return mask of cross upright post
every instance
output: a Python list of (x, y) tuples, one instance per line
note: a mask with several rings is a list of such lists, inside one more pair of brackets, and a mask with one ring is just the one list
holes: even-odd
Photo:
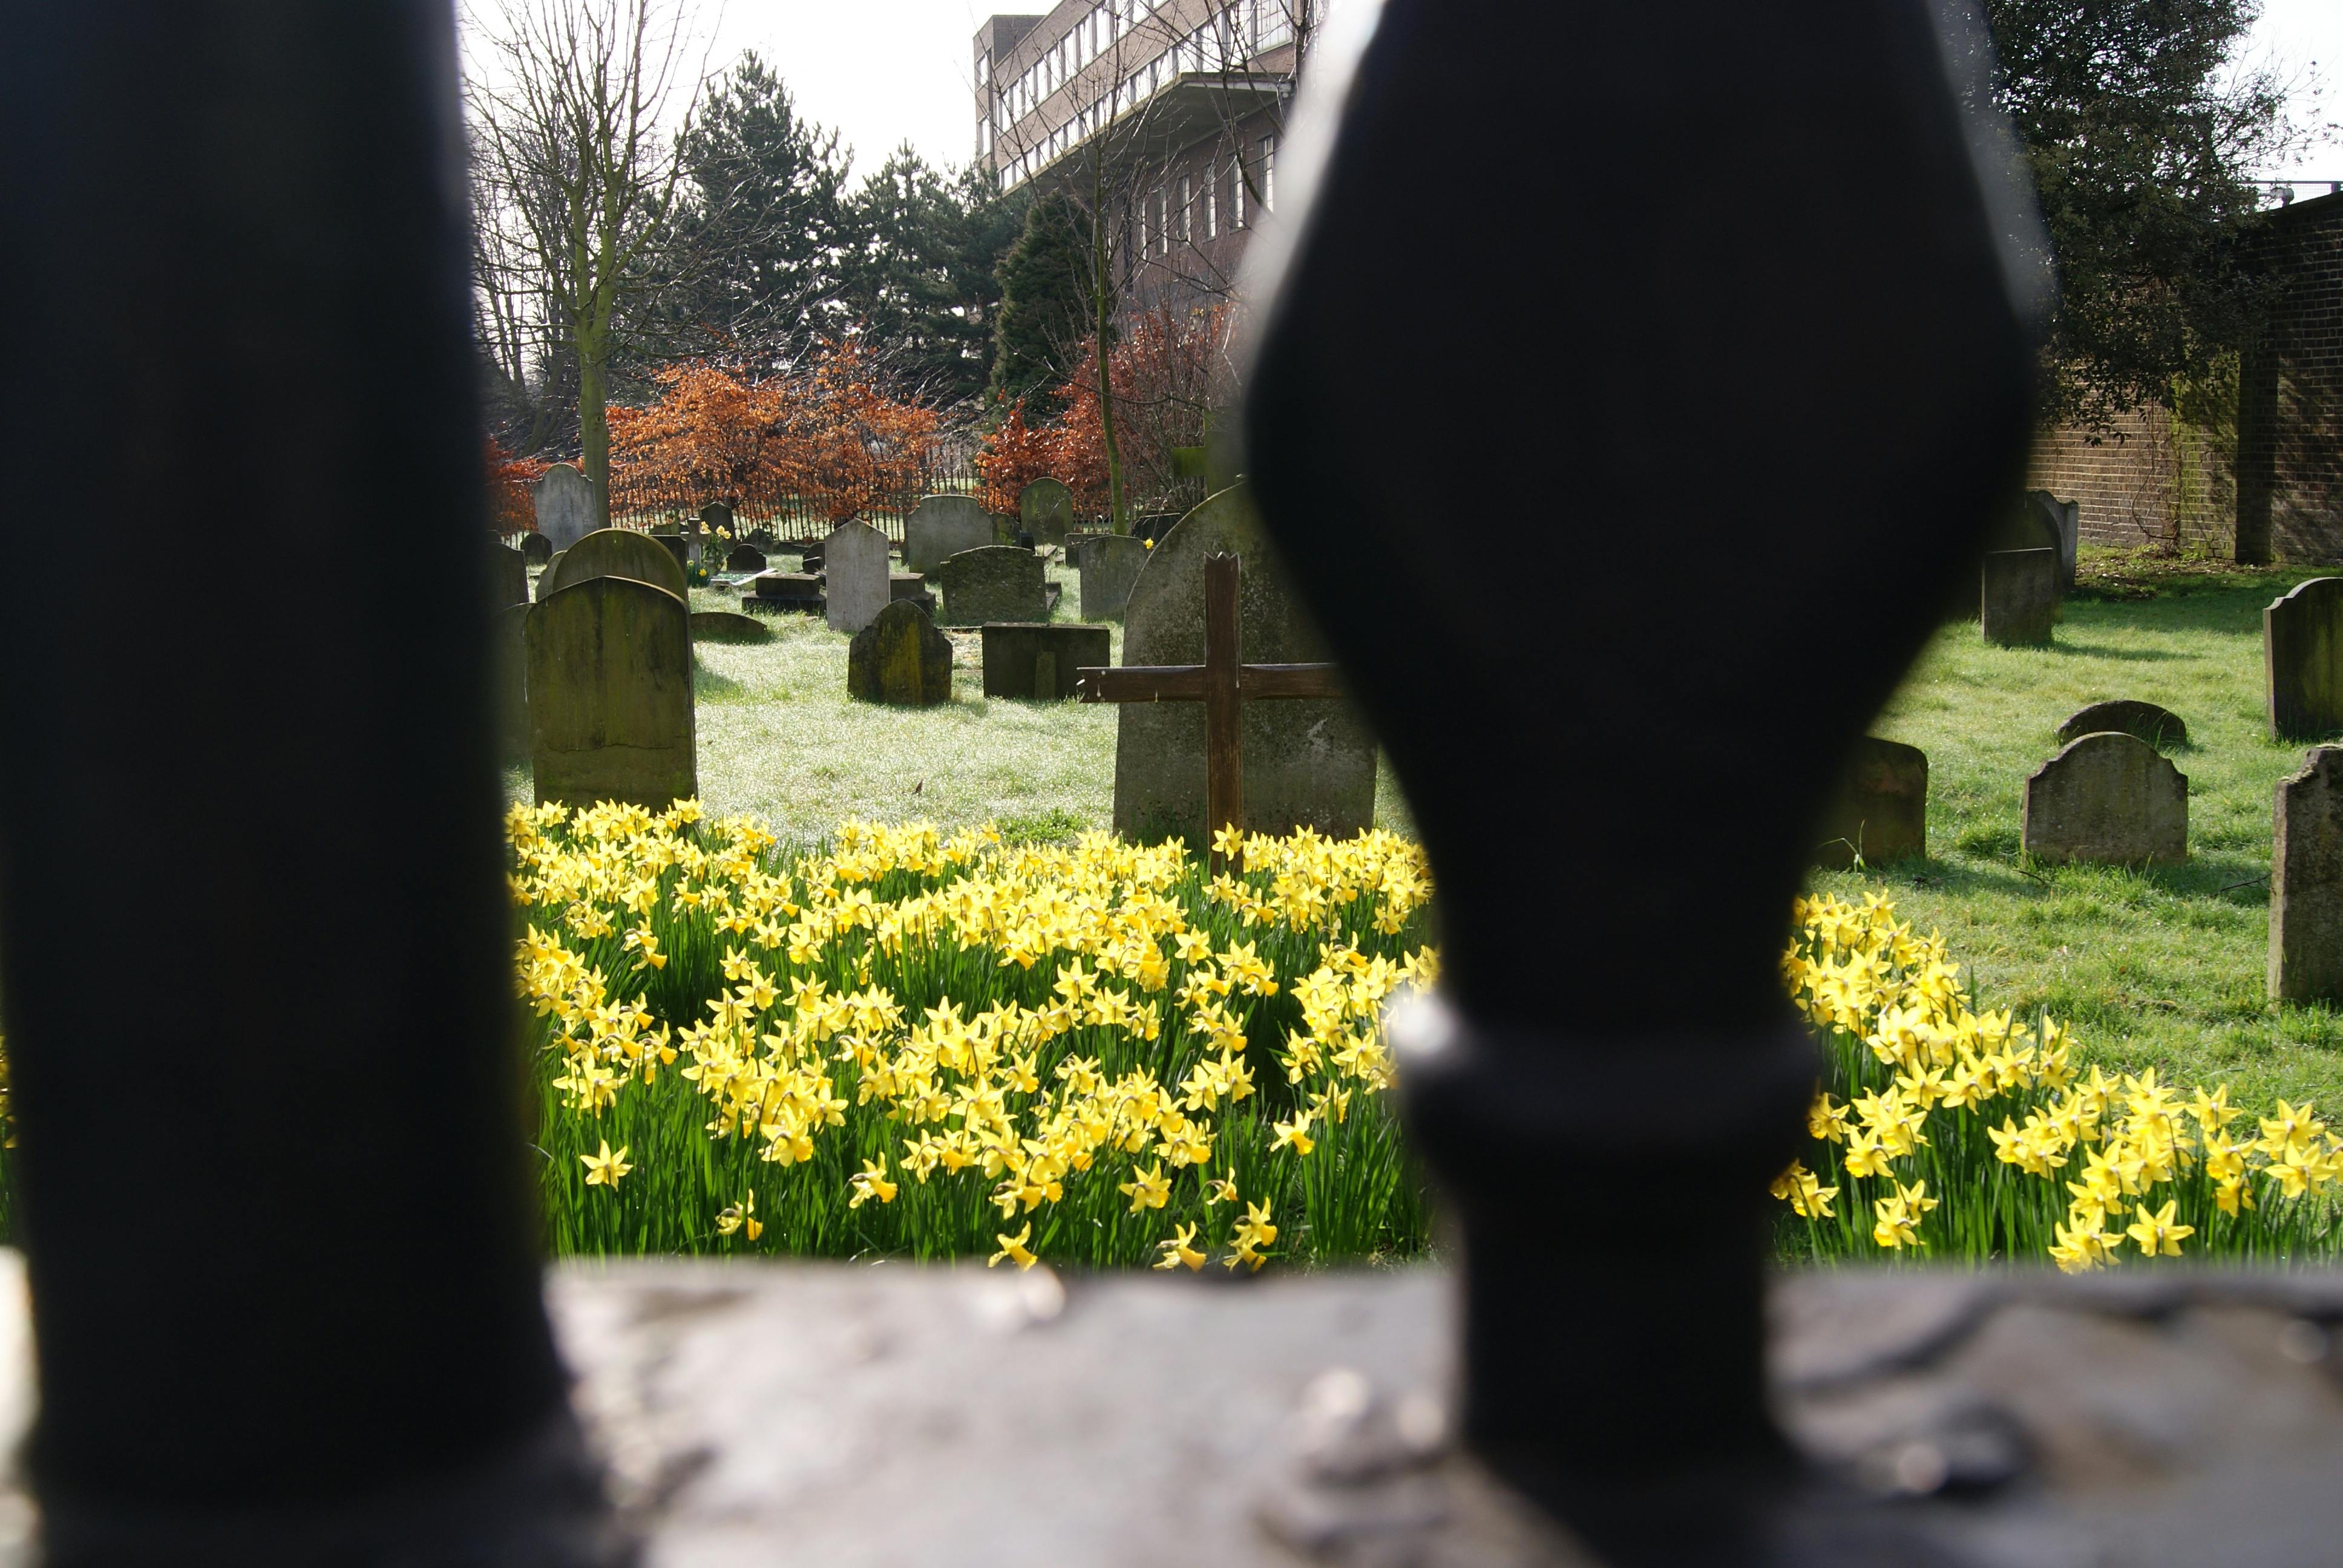
[(1344, 695), (1338, 667), (1330, 663), (1251, 665), (1242, 663), (1241, 557), (1219, 552), (1205, 559), (1205, 662), (1200, 666), (1124, 667), (1079, 669), (1081, 699), (1087, 703), (1202, 701), (1206, 717), (1206, 800), (1211, 868), (1216, 874), (1241, 866), (1241, 853), (1224, 853), (1218, 845), (1224, 829), (1242, 832), (1244, 818), (1242, 714), (1244, 700), (1333, 699)]

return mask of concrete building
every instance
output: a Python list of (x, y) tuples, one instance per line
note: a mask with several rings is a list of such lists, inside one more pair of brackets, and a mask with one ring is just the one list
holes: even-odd
[(1060, 188), (1107, 218), (1120, 285), (1132, 304), (1226, 296), (1262, 210), (1274, 206), (1278, 146), (1295, 83), (1324, 0), (1063, 0), (1047, 14), (993, 15), (974, 38), (976, 155), (1005, 190)]

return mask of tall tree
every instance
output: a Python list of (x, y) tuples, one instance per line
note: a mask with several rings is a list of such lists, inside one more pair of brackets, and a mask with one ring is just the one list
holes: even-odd
[(674, 196), (703, 83), (687, 59), (688, 30), (682, 0), (502, 0), (483, 34), (488, 66), (467, 84), (480, 217), (499, 229), (508, 291), (542, 305), (532, 316), (552, 337), (538, 351), (540, 363), (568, 356), (575, 365), (580, 459), (605, 522), (608, 506), (608, 404), (613, 363), (625, 314), (640, 307), (652, 273), (642, 265)]
[(1027, 210), (1021, 233), (1000, 266), (1001, 298), (996, 327), (992, 387), (996, 393), (1018, 403), (1031, 419), (1044, 418), (1059, 411), (1053, 393), (1081, 366), (1083, 343), (1092, 331), (1093, 237), (1088, 216), (1066, 195), (1053, 191), (1036, 199)]
[(907, 143), (867, 180), (853, 202), (860, 248), (848, 273), (848, 301), (870, 347), (891, 376), (943, 406), (972, 401), (984, 392), (990, 373), (991, 320), (1001, 297), (1000, 266), (1018, 235), (1022, 202), (1002, 197), (994, 183), (973, 168), (958, 175), (933, 168)]
[(2288, 138), (2281, 86), (2269, 71), (2245, 66), (2240, 52), (2259, 9), (2258, 0), (1986, 0), (1994, 60), (1992, 95), (2016, 129), (2036, 190), (2060, 292), (2045, 368), (2046, 420), (2103, 426), (2127, 410), (2173, 397), (2177, 381), (2204, 374), (2248, 328), (2257, 293), (2238, 268), (2238, 245), (2262, 199), (2251, 176)]

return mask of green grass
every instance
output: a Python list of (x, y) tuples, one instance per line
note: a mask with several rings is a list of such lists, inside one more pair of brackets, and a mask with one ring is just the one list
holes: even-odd
[[(1973, 621), (1944, 628), (1874, 731), (1919, 747), (1930, 756), (1929, 859), (1867, 873), (1819, 873), (1815, 886), (1848, 896), (1882, 887), (1919, 930), (1940, 929), (1976, 983), (1981, 1005), (2047, 1011), (2074, 1027), (2080, 1060), (2135, 1069), (2153, 1065), (2185, 1081), (2225, 1081), (2249, 1105), (2283, 1095), (2343, 1110), (2343, 1020), (2328, 1009), (2273, 1006), (2265, 994), (2274, 785), (2300, 766), (2307, 746), (2267, 737), (2259, 619), (2268, 601), (2318, 570), (2157, 569), (2134, 557), (2090, 559), (2047, 651), (1987, 648)], [(2189, 781), (2190, 862), (2169, 869), (2034, 866), (2021, 853), (2021, 806), (2026, 779), (2058, 750), (2056, 726), (2087, 702), (2121, 697), (2159, 702), (2187, 720), (2191, 741), (2170, 755)]]

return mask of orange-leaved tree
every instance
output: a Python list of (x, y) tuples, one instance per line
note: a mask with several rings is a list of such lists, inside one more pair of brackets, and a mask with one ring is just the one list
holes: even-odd
[(889, 501), (907, 508), (922, 486), (936, 440), (939, 419), (931, 408), (893, 397), (880, 386), (868, 351), (851, 336), (820, 351), (811, 367), (784, 383), (778, 429), (769, 449), (779, 486), (832, 522), (844, 522)]
[(643, 409), (614, 407), (610, 410), (614, 513), (673, 509), (690, 510), (709, 501), (724, 501), (737, 508), (772, 497), (771, 437), (781, 417), (781, 386), (778, 381), (752, 384), (716, 366), (699, 363), (661, 368), (652, 377), (663, 389), (658, 402)]
[(511, 456), (493, 436), (484, 438), (484, 465), (488, 493), (490, 528), (502, 534), (534, 530), (535, 521), (533, 486), (551, 464), (540, 458)]

